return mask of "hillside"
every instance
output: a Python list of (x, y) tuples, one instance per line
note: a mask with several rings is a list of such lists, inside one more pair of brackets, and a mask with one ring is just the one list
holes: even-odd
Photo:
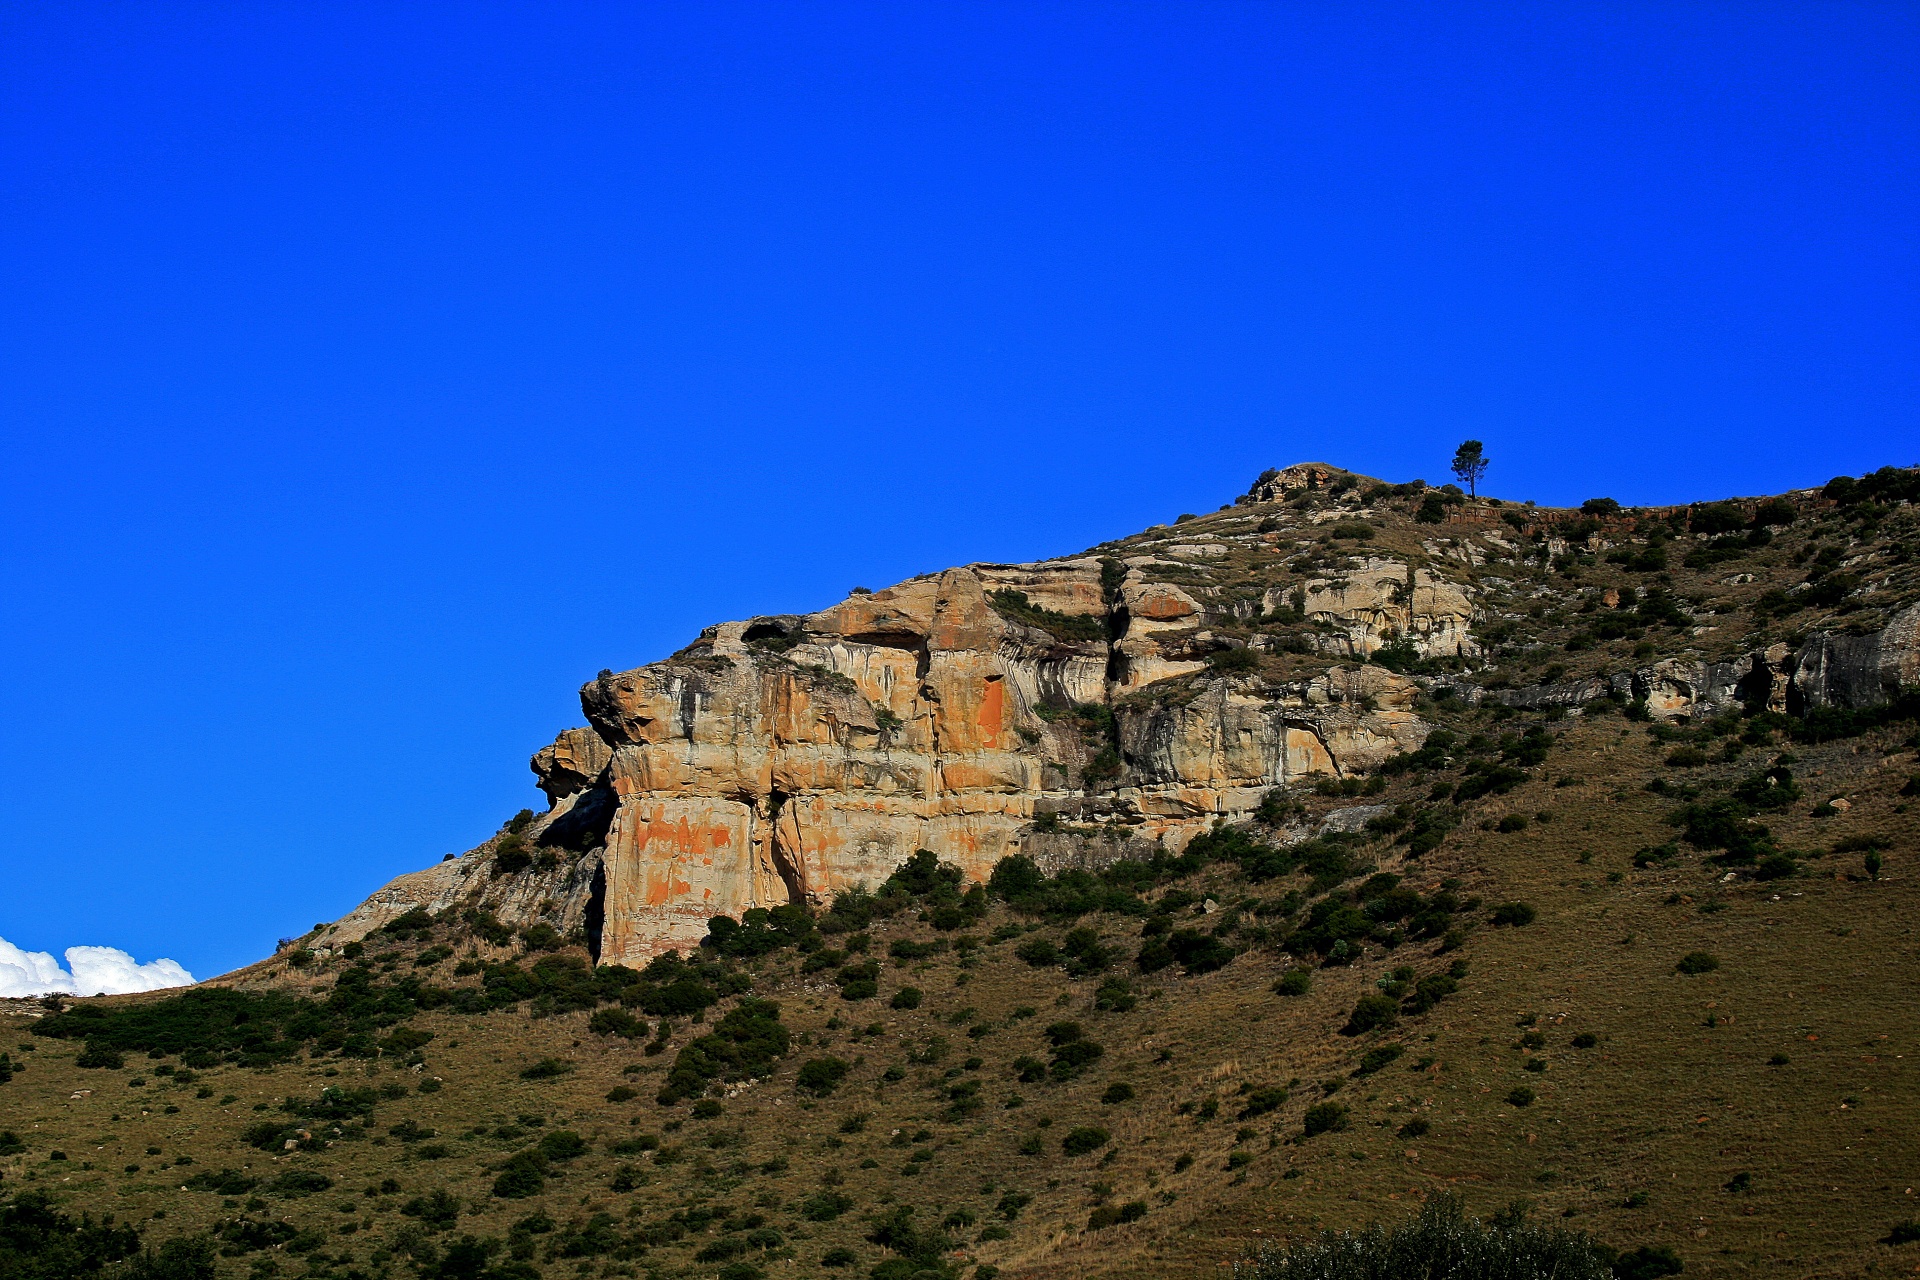
[(1269, 1243), (1402, 1216), (1440, 1189), (1487, 1215), (1513, 1202), (1616, 1248), (1671, 1247), (1693, 1275), (1849, 1276), (1920, 1268), (1920, 1244), (1880, 1242), (1920, 1213), (1913, 928), (1920, 735), (1920, 472), (1890, 470), (1803, 493), (1658, 510), (1553, 510), (1371, 480), (1310, 463), (1265, 475), (1236, 504), (1054, 562), (950, 570), (808, 614), (721, 625), (663, 664), (593, 680), (581, 698), (589, 721), (534, 757), (549, 809), (515, 816), (480, 850), (391, 884), (349, 917), (195, 993), (13, 1007), (0, 1097), (0, 1191), (54, 1191), (59, 1207), (141, 1224), (148, 1240), (211, 1238), (221, 1276), (1037, 1276), (1206, 1274)]

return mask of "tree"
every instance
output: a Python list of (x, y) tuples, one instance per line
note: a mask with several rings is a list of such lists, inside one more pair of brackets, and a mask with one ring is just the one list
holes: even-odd
[(1467, 440), (1458, 447), (1451, 464), (1452, 473), (1468, 488), (1470, 496), (1477, 497), (1477, 482), (1484, 474), (1489, 464), (1485, 456), (1483, 442), (1476, 440)]

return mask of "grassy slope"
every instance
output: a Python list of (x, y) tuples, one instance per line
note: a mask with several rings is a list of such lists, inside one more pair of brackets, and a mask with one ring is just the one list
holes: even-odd
[[(968, 972), (951, 957), (886, 968), (882, 994), (907, 980), (929, 992), (918, 1012), (842, 1003), (832, 986), (792, 975), (792, 958), (774, 958), (759, 983), (805, 1037), (776, 1076), (727, 1101), (722, 1118), (661, 1128), (687, 1110), (656, 1107), (651, 1090), (671, 1059), (586, 1033), (584, 1013), (536, 1021), (519, 1014), (423, 1017), (444, 1091), (380, 1104), (377, 1133), (407, 1117), (434, 1128), (453, 1155), (422, 1161), (420, 1145), (377, 1139), (276, 1161), (236, 1141), (255, 1104), (341, 1081), (323, 1064), (203, 1073), (213, 1099), (125, 1071), (79, 1071), (69, 1044), (32, 1039), (28, 1069), (0, 1091), (0, 1125), (22, 1132), (32, 1150), (6, 1162), (9, 1185), (52, 1181), (79, 1206), (141, 1217), (165, 1210), (164, 1231), (201, 1227), (236, 1212), (211, 1193), (181, 1193), (168, 1161), (189, 1154), (197, 1168), (307, 1166), (329, 1173), (335, 1190), (270, 1208), (360, 1258), (406, 1219), (394, 1212), (411, 1194), (444, 1185), (478, 1211), (461, 1228), (497, 1236), (538, 1204), (563, 1224), (601, 1209), (651, 1222), (690, 1202), (759, 1210), (790, 1238), (801, 1274), (835, 1244), (877, 1261), (863, 1218), (891, 1198), (918, 1206), (921, 1224), (962, 1209), (987, 1226), (1007, 1189), (1034, 1196), (1004, 1240), (974, 1250), (1014, 1274), (1203, 1274), (1261, 1241), (1390, 1215), (1431, 1189), (1454, 1186), (1485, 1212), (1520, 1195), (1615, 1244), (1677, 1243), (1695, 1274), (1854, 1275), (1904, 1256), (1874, 1242), (1894, 1220), (1917, 1213), (1920, 1113), (1909, 1060), (1920, 1054), (1920, 1005), (1912, 986), (1915, 824), (1897, 795), (1911, 752), (1884, 766), (1874, 738), (1802, 751), (1802, 774), (1856, 800), (1841, 818), (1773, 820), (1785, 844), (1806, 849), (1847, 834), (1882, 833), (1895, 847), (1880, 883), (1859, 879), (1858, 856), (1830, 856), (1793, 881), (1720, 883), (1718, 869), (1700, 862), (1632, 871), (1629, 851), (1667, 837), (1666, 802), (1634, 787), (1666, 750), (1616, 717), (1570, 728), (1543, 773), (1584, 779), (1557, 789), (1546, 778), (1479, 806), (1473, 817), (1552, 811), (1555, 819), (1506, 836), (1469, 828), (1412, 873), (1416, 885), (1459, 874), (1468, 892), (1532, 902), (1541, 916), (1526, 928), (1476, 928), (1464, 990), (1430, 1014), (1357, 1042), (1334, 1034), (1383, 961), (1321, 972), (1311, 996), (1287, 1000), (1268, 991), (1285, 962), (1256, 952), (1211, 975), (1140, 981), (1153, 994), (1128, 1014), (1092, 1011), (1094, 981), (1028, 968), (1001, 943)], [(578, 1129), (596, 1145), (536, 1202), (495, 1200), (485, 1191), (510, 1142), (453, 1136), (524, 1113)], [(1042, 1024), (1075, 1017), (1108, 1052), (1096, 1069), (1071, 1084), (1018, 1085), (1006, 1064), (1043, 1049)], [(1303, 1109), (1379, 1040), (1405, 1043), (1406, 1058), (1334, 1095), (1353, 1109), (1349, 1130), (1294, 1144)], [(948, 1123), (932, 1087), (976, 1053), (988, 1106), (968, 1122)], [(810, 1103), (790, 1087), (798, 1063), (824, 1051), (861, 1063), (833, 1097)], [(857, 1207), (835, 1223), (803, 1223), (790, 1209), (834, 1170)], [(1239, 1085), (1295, 1084), (1287, 1106), (1243, 1126), (1233, 1119)], [(1115, 1201), (1148, 1201), (1139, 1224), (1082, 1231), (1104, 1183)], [(1058, 1137), (1080, 1123), (1109, 1127), (1115, 1158), (1062, 1156)], [(684, 1157), (665, 1167), (605, 1150), (635, 1132), (658, 1133)], [(948, 1040), (947, 1058), (889, 1086), (877, 1077), (935, 1034)], [(1523, 1072), (1516, 1022), (1529, 1014), (1546, 1034), (1546, 1073)], [(637, 1260), (638, 1270), (713, 1272), (688, 1261), (707, 1235)], [(520, 1068), (553, 1053), (577, 1064), (559, 1081), (520, 1081)], [(1719, 972), (1683, 978), (1673, 962), (1699, 948), (1723, 960)], [(625, 1195), (607, 1190), (619, 1163), (642, 1166), (648, 1185)], [(878, 1038), (827, 1029), (833, 1017), (887, 1024)], [(931, 931), (903, 918), (875, 930), (876, 943)], [(1113, 1081), (1133, 1083), (1136, 1101), (1104, 1107), (1098, 1099)], [(1176, 1112), (1213, 1094), (1225, 1104), (1211, 1122)], [(639, 1085), (641, 1098), (609, 1105), (603, 1095), (622, 1081)], [(391, 1175), (405, 1192), (368, 1199), (358, 1191)], [(1525, 1110), (1503, 1100), (1521, 1082), (1541, 1095)], [(1210, 885), (1226, 901), (1245, 890), (1223, 871)], [(1432, 1125), (1419, 1140), (1395, 1135), (1416, 1114)], [(902, 1178), (914, 1152), (932, 1147), (922, 1173)], [(1020, 1156), (1017, 1145), (1040, 1132), (1045, 1155)], [(1721, 1189), (1741, 1171), (1754, 1177), (1746, 1195)], [(1224, 1168), (1234, 1149), (1254, 1155), (1241, 1173)], [(1568, 1047), (1582, 1030), (1600, 1038), (1590, 1051)], [(996, 1027), (978, 1042), (963, 1033), (976, 1020)], [(857, 1112), (870, 1117), (857, 1135), (838, 1131)], [(372, 1221), (371, 1231), (340, 1236), (340, 1223)], [(1105, 917), (1104, 932), (1123, 937), (1134, 929)], [(932, 1142), (893, 1146), (923, 1128)], [(379, 1083), (412, 1075), (373, 1069)], [(369, 1068), (343, 1063), (349, 1083)]]
[[(879, 999), (848, 1006), (822, 976), (802, 979), (792, 952), (757, 963), (757, 992), (780, 1000), (799, 1042), (774, 1076), (728, 1099), (718, 1120), (651, 1101), (672, 1056), (588, 1034), (585, 1013), (531, 1020), (523, 1013), (420, 1016), (435, 1033), (426, 1070), (445, 1087), (381, 1102), (371, 1139), (277, 1159), (236, 1139), (259, 1105), (328, 1084), (414, 1083), (421, 1077), (353, 1060), (214, 1070), (190, 1088), (126, 1070), (79, 1070), (74, 1045), (25, 1035), (26, 1018), (0, 1020), (1, 1047), (30, 1064), (0, 1091), (0, 1123), (27, 1141), (22, 1154), (0, 1160), (7, 1187), (54, 1186), (72, 1206), (151, 1222), (150, 1237), (204, 1228), (242, 1213), (281, 1218), (325, 1240), (316, 1253), (253, 1255), (223, 1273), (245, 1276), (264, 1256), (286, 1274), (378, 1274), (379, 1250), (412, 1222), (400, 1210), (413, 1194), (444, 1187), (468, 1210), (456, 1230), (500, 1238), (538, 1208), (562, 1229), (534, 1239), (543, 1274), (715, 1274), (693, 1258), (717, 1227), (629, 1260), (548, 1258), (568, 1227), (604, 1209), (622, 1232), (701, 1203), (784, 1235), (770, 1275), (821, 1275), (820, 1256), (840, 1245), (859, 1255), (859, 1274), (887, 1255), (863, 1239), (869, 1218), (890, 1202), (915, 1206), (923, 1228), (962, 1212), (974, 1222), (954, 1231), (974, 1257), (1014, 1275), (1208, 1275), (1262, 1242), (1398, 1214), (1436, 1187), (1458, 1189), (1482, 1213), (1525, 1195), (1544, 1213), (1620, 1246), (1659, 1242), (1677, 1246), (1691, 1275), (1856, 1275), (1920, 1264), (1920, 1248), (1877, 1244), (1893, 1221), (1920, 1216), (1920, 1001), (1911, 984), (1919, 903), (1914, 816), (1899, 788), (1917, 771), (1909, 725), (1821, 747), (1793, 747), (1807, 799), (1766, 819), (1785, 848), (1829, 849), (1838, 838), (1874, 834), (1890, 844), (1880, 882), (1868, 882), (1857, 853), (1807, 862), (1797, 878), (1722, 882), (1723, 871), (1690, 851), (1667, 866), (1634, 870), (1631, 853), (1671, 837), (1672, 802), (1643, 787), (1670, 748), (1616, 715), (1554, 723), (1556, 746), (1537, 778), (1468, 807), (1456, 833), (1407, 873), (1422, 890), (1452, 876), (1489, 904), (1518, 898), (1540, 910), (1525, 928), (1492, 928), (1483, 907), (1461, 955), (1472, 965), (1464, 989), (1427, 1015), (1357, 1040), (1338, 1035), (1355, 999), (1392, 965), (1445, 966), (1430, 942), (1325, 971), (1295, 1000), (1272, 994), (1289, 961), (1261, 947), (1198, 978), (1172, 970), (1134, 981), (1144, 998), (1128, 1013), (1091, 1007), (1097, 981), (1034, 968), (988, 946), (970, 969), (949, 954), (925, 962), (885, 963)], [(594, 1144), (539, 1199), (508, 1202), (488, 1195), (495, 1167), (530, 1135), (498, 1135), (521, 1114), (574, 1129)], [(177, 1190), (183, 1173), (232, 1166), (268, 1176), (304, 1166), (335, 1179), (331, 1191), (247, 1203)], [(1023, 1053), (1045, 1055), (1041, 1028), (1060, 1017), (1079, 1020), (1106, 1056), (1069, 1085), (1016, 1083), (1009, 1064)], [(804, 1060), (832, 1052), (857, 1064), (829, 1099), (806, 1100), (792, 1088)], [(1348, 1130), (1299, 1142), (1302, 1112), (1343, 1078), (1333, 1099), (1352, 1108)], [(1270, 900), (1298, 881), (1246, 886), (1229, 867), (1187, 885), (1229, 905), (1251, 895)], [(939, 1092), (949, 1073), (982, 1080), (985, 1106), (976, 1116), (949, 1119)], [(1292, 1098), (1276, 1113), (1235, 1120), (1242, 1086), (1290, 1085)], [(855, 1207), (834, 1222), (807, 1222), (795, 1207), (828, 1181)], [(1744, 777), (1781, 747), (1755, 748), (1735, 762), (1682, 771), (1693, 781)], [(1060, 1138), (1078, 1125), (1112, 1130), (1112, 1143), (1087, 1157), (1062, 1154)], [(1139, 1223), (1085, 1231), (1100, 1202), (1145, 1201)], [(1365, 1048), (1402, 1043), (1407, 1055), (1370, 1078), (1346, 1078)], [(1798, 531), (1767, 554), (1749, 593), (1790, 573)], [(608, 1148), (636, 1134), (658, 1134), (681, 1157), (614, 1156)], [(407, 1118), (436, 1129), (447, 1156), (384, 1135)], [(1522, 1017), (1545, 1034), (1543, 1074), (1523, 1071)], [(935, 936), (903, 916), (874, 928), (876, 956), (896, 937)], [(522, 1081), (525, 1065), (551, 1054), (576, 1068), (558, 1080)], [(1674, 961), (1702, 948), (1722, 960), (1717, 973), (1683, 978)], [(1531, 719), (1462, 712), (1460, 728), (1508, 731)], [(1398, 779), (1379, 802), (1421, 801), (1430, 775)], [(918, 1011), (886, 1008), (886, 995), (908, 981), (928, 992)], [(1604, 644), (1568, 660), (1618, 663), (1639, 639)], [(1138, 923), (1090, 917), (1112, 941), (1133, 945)], [(1509, 812), (1538, 817), (1511, 835), (1480, 829)], [(1839, 817), (1813, 819), (1809, 806), (1829, 794), (1853, 807)], [(907, 1063), (936, 1034), (948, 1043), (939, 1063)], [(996, 1208), (1010, 1190), (1033, 1198), (1011, 1221)], [(1135, 1100), (1109, 1107), (1101, 1094), (1117, 1081), (1135, 1088)], [(1390, 870), (1400, 851), (1382, 842), (1366, 856)], [(1519, 1083), (1539, 1100), (1523, 1110), (1503, 1100)], [(611, 1191), (619, 1167), (644, 1179), (630, 1192)], [(604, 1096), (623, 1082), (640, 1095), (622, 1104)], [(986, 934), (1012, 918), (1002, 907), (975, 932)], [(1723, 1189), (1736, 1173), (1752, 1175), (1752, 1191)], [(1398, 1136), (1407, 1120), (1427, 1120), (1417, 1139)], [(879, 1074), (895, 1064), (907, 1077), (890, 1085)], [(402, 1191), (362, 1195), (392, 1177)], [(1599, 1037), (1587, 1050), (1570, 1047), (1580, 1033)]]

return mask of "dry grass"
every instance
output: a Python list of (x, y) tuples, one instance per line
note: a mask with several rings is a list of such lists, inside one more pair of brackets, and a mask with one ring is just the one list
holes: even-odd
[[(295, 1164), (325, 1171), (335, 1188), (304, 1200), (270, 1200), (266, 1212), (327, 1236), (320, 1253), (360, 1264), (409, 1220), (397, 1211), (412, 1194), (445, 1187), (468, 1208), (457, 1229), (495, 1237), (539, 1207), (563, 1226), (604, 1209), (626, 1227), (701, 1203), (763, 1214), (793, 1254), (770, 1273), (812, 1274), (826, 1249), (850, 1247), (866, 1269), (885, 1255), (863, 1240), (869, 1216), (892, 1204), (912, 1204), (923, 1227), (966, 1212), (969, 1256), (1023, 1276), (1206, 1274), (1266, 1241), (1398, 1215), (1442, 1187), (1484, 1213), (1520, 1197), (1613, 1245), (1675, 1244), (1692, 1274), (1855, 1275), (1919, 1261), (1875, 1242), (1894, 1221), (1920, 1213), (1920, 1108), (1909, 1059), (1920, 1062), (1920, 1003), (1912, 987), (1915, 823), (1895, 791), (1911, 769), (1873, 739), (1803, 752), (1801, 777), (1855, 801), (1840, 818), (1769, 817), (1785, 846), (1823, 848), (1842, 835), (1879, 834), (1892, 845), (1881, 881), (1863, 879), (1857, 854), (1827, 856), (1792, 881), (1727, 881), (1698, 857), (1636, 872), (1630, 852), (1668, 838), (1667, 801), (1639, 789), (1666, 751), (1640, 727), (1605, 719), (1569, 727), (1538, 782), (1481, 803), (1445, 847), (1408, 873), (1420, 888), (1459, 876), (1463, 892), (1532, 903), (1540, 917), (1525, 928), (1475, 928), (1464, 989), (1433, 1012), (1357, 1042), (1336, 1034), (1359, 994), (1431, 943), (1317, 973), (1312, 994), (1289, 1000), (1269, 992), (1290, 961), (1256, 950), (1213, 975), (1135, 979), (1141, 1003), (1127, 1014), (1093, 1009), (1094, 980), (1028, 968), (1003, 941), (965, 969), (952, 956), (885, 967), (881, 999), (847, 1005), (824, 980), (799, 978), (791, 952), (764, 965), (756, 989), (781, 1001), (798, 1041), (776, 1076), (738, 1092), (714, 1121), (651, 1100), (671, 1057), (586, 1033), (585, 1016), (429, 1016), (429, 1069), (445, 1088), (379, 1104), (372, 1138), (278, 1159), (236, 1141), (256, 1105), (338, 1084), (416, 1084), (421, 1075), (355, 1063), (305, 1063), (265, 1072), (218, 1068), (185, 1088), (148, 1073), (75, 1069), (73, 1045), (19, 1034), (28, 1068), (0, 1090), (0, 1127), (19, 1131), (30, 1150), (4, 1161), (8, 1186), (53, 1186), (75, 1206), (154, 1222), (154, 1235), (205, 1228), (245, 1210), (245, 1199), (177, 1190), (184, 1174), (231, 1166), (265, 1178)], [(489, 1196), (493, 1168), (515, 1144), (492, 1135), (524, 1114), (582, 1133), (594, 1146), (531, 1201)], [(1107, 1049), (1095, 1068), (1070, 1083), (1019, 1084), (1009, 1064), (1021, 1054), (1045, 1057), (1044, 1026), (1069, 1017)], [(706, 1234), (626, 1262), (542, 1260), (548, 1274), (713, 1274), (690, 1260)], [(804, 1099), (791, 1086), (800, 1063), (831, 1052), (856, 1064), (832, 1097)], [(1352, 1119), (1346, 1131), (1299, 1142), (1300, 1116), (1333, 1079)], [(806, 1222), (797, 1204), (830, 1182), (855, 1205), (835, 1222)], [(1240, 1091), (1276, 1084), (1293, 1090), (1280, 1110), (1239, 1122)], [(1064, 1157), (1059, 1139), (1080, 1124), (1107, 1127), (1113, 1141), (1092, 1156)], [(1362, 1049), (1380, 1040), (1403, 1044), (1404, 1056), (1373, 1076), (1348, 1077)], [(1285, 886), (1246, 886), (1223, 870), (1197, 886), (1226, 904)], [(944, 1086), (979, 1078), (983, 1108), (970, 1117), (948, 1115)], [(1086, 1231), (1095, 1206), (1145, 1201), (1139, 1222)], [(655, 1133), (680, 1159), (611, 1154), (614, 1142)], [(1507, 836), (1478, 829), (1506, 812), (1554, 815)], [(558, 1080), (522, 1081), (520, 1069), (550, 1055), (575, 1067)], [(932, 937), (926, 926), (901, 919), (875, 930), (875, 954), (896, 936)], [(1719, 971), (1679, 976), (1674, 962), (1694, 949), (1718, 956)], [(928, 993), (918, 1011), (891, 1011), (884, 997), (907, 982)], [(439, 1131), (426, 1143), (386, 1137), (403, 1118)], [(620, 1194), (609, 1188), (620, 1165), (637, 1168), (645, 1185)], [(908, 1064), (937, 1035), (948, 1045), (940, 1062)], [(996, 1211), (1008, 1192), (1032, 1197), (1012, 1222)], [(1101, 1104), (1114, 1082), (1133, 1086), (1132, 1102)], [(1523, 1083), (1539, 1095), (1526, 1109), (1505, 1101)], [(1123, 940), (1135, 927), (1105, 916), (1102, 931)], [(641, 1096), (613, 1105), (604, 1095), (624, 1083)], [(1398, 1136), (1416, 1118), (1430, 1126), (1419, 1138)], [(401, 1192), (362, 1195), (390, 1177)], [(1752, 1190), (1723, 1189), (1744, 1171)]]

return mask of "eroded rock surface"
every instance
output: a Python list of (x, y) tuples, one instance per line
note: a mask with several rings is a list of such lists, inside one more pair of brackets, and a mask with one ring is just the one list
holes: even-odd
[[(919, 847), (983, 879), (1000, 858), (1029, 847), (1038, 813), (1117, 826), (1126, 841), (1177, 847), (1213, 818), (1250, 811), (1270, 786), (1310, 774), (1350, 772), (1420, 742), (1424, 727), (1411, 710), (1414, 682), (1374, 667), (1279, 686), (1253, 674), (1196, 679), (1186, 701), (1113, 705), (1117, 695), (1208, 669), (1194, 631), (1205, 610), (1180, 589), (1129, 570), (1115, 590), (1103, 586), (1097, 558), (1017, 566), (969, 566), (849, 599), (811, 616), (719, 625), (671, 660), (598, 679), (582, 690), (582, 704), (604, 752), (570, 731), (534, 759), (544, 790), (559, 796), (583, 789), (578, 761), (606, 760), (595, 782), (610, 789), (618, 805), (604, 844), (603, 958), (632, 959), (699, 939), (712, 915), (797, 900), (819, 903), (855, 883), (876, 883)], [(1026, 607), (996, 604), (993, 592), (1021, 592)], [(1177, 627), (1181, 643), (1171, 657), (1161, 637)]]
[[(1370, 481), (1319, 463), (1266, 472), (1236, 505), (1063, 559), (1018, 565), (974, 564), (849, 597), (814, 614), (769, 616), (714, 626), (673, 657), (629, 671), (603, 673), (580, 691), (587, 726), (568, 729), (531, 759), (548, 811), (464, 857), (394, 881), (332, 930), (337, 944), (412, 908), (483, 910), (510, 926), (539, 921), (584, 939), (601, 960), (632, 962), (699, 941), (711, 916), (797, 901), (819, 904), (856, 883), (876, 884), (921, 847), (982, 880), (1004, 856), (1024, 852), (1049, 870), (1176, 850), (1217, 820), (1246, 817), (1273, 786), (1364, 772), (1425, 740), (1420, 698), (1448, 686), (1468, 701), (1575, 711), (1599, 698), (1639, 702), (1662, 720), (1715, 714), (1733, 705), (1799, 714), (1814, 706), (1874, 706), (1920, 680), (1920, 611), (1898, 571), (1859, 575), (1850, 631), (1814, 628), (1787, 645), (1758, 632), (1749, 651), (1694, 646), (1724, 616), (1695, 594), (1696, 618), (1648, 583), (1654, 547), (1685, 534), (1686, 508), (1593, 514), (1525, 508)], [(1528, 682), (1486, 679), (1508, 653), (1524, 669), (1563, 649), (1592, 655), (1575, 674), (1562, 662)], [(1677, 637), (1663, 656), (1629, 665), (1607, 662), (1597, 645), (1633, 646), (1649, 626)], [(1755, 572), (1730, 574), (1707, 559), (1715, 592), (1759, 596)], [(1580, 577), (1619, 562), (1613, 582)], [(1879, 565), (1871, 548), (1847, 564)]]

